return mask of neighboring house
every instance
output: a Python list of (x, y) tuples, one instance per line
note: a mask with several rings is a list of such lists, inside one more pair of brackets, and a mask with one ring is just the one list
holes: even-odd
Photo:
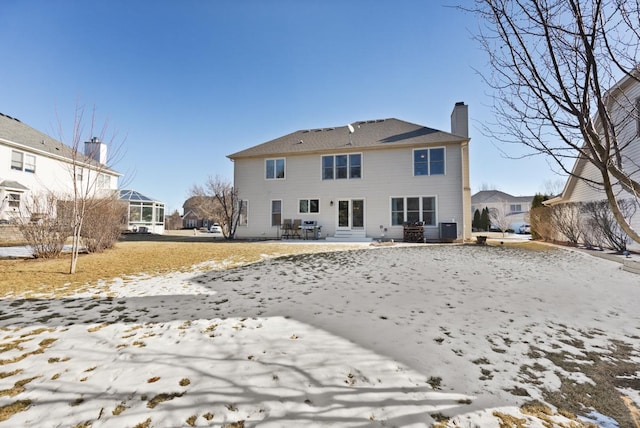
[(424, 235), (426, 240), (440, 240), (441, 225), (458, 240), (471, 239), (468, 134), (468, 107), (463, 103), (457, 103), (451, 115), (451, 133), (430, 128), (392, 118), (357, 122), (346, 126), (317, 129), (301, 130), (228, 156), (234, 163), (234, 186), (242, 203), (242, 216), (235, 236), (242, 238), (276, 238), (281, 236), (281, 225), (285, 219), (317, 222), (321, 236), (330, 239), (403, 239), (403, 225), (407, 223), (424, 222)]
[(216, 220), (212, 218), (212, 214), (220, 204), (217, 201), (214, 197), (204, 196), (192, 196), (185, 201), (183, 205), (182, 227), (187, 229), (200, 228), (208, 229)]
[(476, 193), (471, 197), (471, 214), (474, 215), (477, 209), (480, 213), (484, 208), (488, 208), (490, 213), (499, 212), (505, 215), (509, 222), (511, 229), (517, 231), (522, 224), (529, 223), (529, 213), (534, 196), (513, 196), (507, 193), (497, 190), (484, 190)]
[(127, 229), (133, 232), (142, 233), (146, 233), (163, 234), (165, 229), (164, 224), (164, 203), (158, 201), (152, 198), (147, 197), (136, 191), (132, 190), (120, 190), (118, 198), (122, 201), (127, 202), (128, 206), (127, 215)]
[[(622, 155), (624, 170), (636, 180), (640, 180), (640, 82), (631, 77), (626, 76), (607, 92), (605, 98), (612, 121), (615, 125), (618, 143), (622, 150)], [(606, 195), (601, 185), (593, 184), (602, 182), (601, 174), (594, 166), (580, 156), (576, 161), (560, 196), (554, 198), (544, 202), (545, 205), (597, 201), (607, 200)], [(613, 184), (618, 200), (630, 199), (637, 202), (639, 197), (630, 193), (622, 188), (619, 184)], [(636, 212), (630, 219), (630, 225), (636, 231), (640, 230), (640, 212)], [(640, 244), (631, 241), (627, 248), (636, 250), (640, 249)], [(596, 125), (600, 133), (601, 125), (597, 120)], [(612, 183), (617, 183), (616, 179), (610, 176)]]
[(68, 146), (37, 130), (26, 125), (17, 119), (0, 113), (0, 221), (7, 222), (18, 216), (25, 215), (25, 203), (30, 196), (37, 198), (52, 193), (60, 199), (69, 198), (73, 191), (73, 165), (76, 164), (76, 180), (79, 185), (95, 184), (99, 191), (111, 192), (117, 189), (120, 174), (106, 166), (107, 156), (107, 145), (94, 138), (84, 145), (85, 154), (77, 154)]

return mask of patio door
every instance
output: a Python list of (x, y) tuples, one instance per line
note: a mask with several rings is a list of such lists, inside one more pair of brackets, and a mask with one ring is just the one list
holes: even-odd
[(354, 230), (364, 229), (364, 199), (349, 199), (347, 200), (338, 200), (338, 229), (345, 230)]

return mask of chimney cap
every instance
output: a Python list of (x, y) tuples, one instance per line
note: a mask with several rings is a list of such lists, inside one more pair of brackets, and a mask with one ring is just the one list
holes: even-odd
[(466, 104), (462, 101), (458, 102), (455, 103), (456, 106), (461, 106)]

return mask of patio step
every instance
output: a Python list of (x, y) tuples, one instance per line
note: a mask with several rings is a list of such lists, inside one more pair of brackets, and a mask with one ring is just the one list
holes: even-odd
[(332, 242), (371, 242), (372, 238), (366, 236), (366, 234), (364, 230), (361, 231), (337, 230), (333, 236), (328, 236), (325, 241)]

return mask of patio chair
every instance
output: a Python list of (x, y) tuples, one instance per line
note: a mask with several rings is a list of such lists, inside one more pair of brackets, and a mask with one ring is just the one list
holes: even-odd
[(287, 239), (291, 237), (292, 235), (292, 223), (291, 219), (284, 219), (282, 224), (281, 227), (282, 233), (281, 238), (283, 239)]
[(301, 237), (300, 232), (302, 223), (301, 219), (296, 219), (293, 221), (291, 233), (292, 231), (292, 237), (302, 238)]

